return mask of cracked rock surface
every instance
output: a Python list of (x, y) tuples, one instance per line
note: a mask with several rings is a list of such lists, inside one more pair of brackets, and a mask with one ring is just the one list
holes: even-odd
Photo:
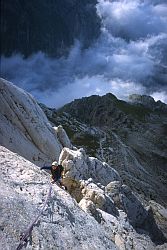
[[(0, 119), (1, 123), (0, 130), (0, 161), (0, 249), (5, 250), (11, 250), (16, 249), (20, 241), (20, 237), (30, 226), (36, 217), (41, 215), (34, 225), (30, 235), (25, 243), (24, 249), (32, 250), (40, 249), (44, 250), (51, 249), (91, 250), (116, 249), (139, 250), (166, 249), (166, 239), (162, 232), (165, 226), (167, 216), (165, 208), (152, 200), (146, 208), (141, 201), (127, 184), (126, 186), (117, 171), (108, 164), (94, 157), (89, 157), (83, 148), (78, 149), (73, 147), (65, 131), (61, 125), (53, 128), (36, 102), (30, 95), (12, 84), (4, 80), (0, 80), (0, 103), (1, 107), (0, 114)], [(55, 184), (50, 185), (50, 177), (48, 173), (37, 168), (46, 162), (50, 162), (55, 158), (65, 169), (63, 181), (68, 190), (68, 193)], [(153, 218), (156, 213), (157, 221)], [(48, 191), (52, 189), (51, 196)], [(161, 229), (157, 224), (163, 225)]]
[[(0, 205), (1, 209), (0, 226), (1, 249), (5, 250), (16, 249), (19, 243), (20, 234), (26, 230), (28, 226), (38, 214), (43, 205), (49, 189), (49, 175), (42, 171), (42, 172), (34, 165), (28, 161), (3, 147), (0, 147), (0, 193), (1, 201)], [(34, 227), (26, 249), (89, 249), (117, 249), (112, 240), (109, 233), (105, 232), (104, 228), (93, 217), (86, 213), (80, 208), (75, 200), (66, 192), (54, 184), (52, 194), (47, 206), (38, 223)]]

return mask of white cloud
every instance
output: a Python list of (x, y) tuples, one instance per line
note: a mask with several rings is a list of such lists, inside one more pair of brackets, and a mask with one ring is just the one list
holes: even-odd
[(155, 92), (150, 95), (154, 98), (155, 102), (156, 101), (160, 100), (165, 103), (167, 103), (167, 93), (164, 91), (160, 91), (162, 92)]
[(115, 1), (105, 0), (98, 0), (99, 4), (97, 5), (97, 9), (99, 14), (103, 20), (103, 24), (106, 29), (115, 36), (135, 40), (146, 37), (149, 35), (157, 35), (160, 33), (166, 32), (167, 28), (167, 4), (163, 3), (157, 4), (159, 5), (155, 5), (151, 2), (136, 0), (119, 0)]
[(49, 106), (50, 107), (55, 107), (56, 103), (56, 107), (60, 107), (67, 103), (79, 98), (88, 96), (93, 95), (101, 95), (99, 96), (105, 95), (105, 94), (110, 92), (116, 95), (118, 98), (123, 99), (128, 99), (129, 94), (138, 93), (142, 94), (145, 93), (145, 89), (142, 85), (133, 83), (134, 82), (125, 82), (120, 79), (114, 79), (109, 81), (109, 80), (104, 78), (103, 76), (98, 75), (96, 76), (91, 77), (85, 76), (84, 78), (80, 79), (75, 78), (74, 82), (68, 84), (59, 89), (54, 91), (46, 90), (45, 92), (33, 91), (32, 93), (38, 101), (42, 102)]

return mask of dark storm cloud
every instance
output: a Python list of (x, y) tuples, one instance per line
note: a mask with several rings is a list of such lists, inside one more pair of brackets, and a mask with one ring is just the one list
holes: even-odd
[(125, 98), (132, 93), (151, 94), (157, 99), (167, 102), (167, 41), (167, 6), (166, 1), (145, 0), (141, 1), (137, 0), (129, 0), (113, 1), (99, 0), (97, 6), (97, 14), (101, 17), (102, 23), (101, 37), (96, 42), (93, 46), (86, 50), (81, 51), (80, 41), (76, 41), (70, 52), (69, 56), (58, 59), (49, 58), (41, 52), (31, 56), (27, 59), (23, 59), (21, 55), (14, 55), (9, 58), (2, 57), (2, 76), (12, 81), (21, 87), (29, 91), (39, 100), (50, 106), (60, 106), (67, 102), (71, 101), (72, 99), (93, 94), (97, 94), (101, 95), (107, 92), (112, 92), (120, 98)]

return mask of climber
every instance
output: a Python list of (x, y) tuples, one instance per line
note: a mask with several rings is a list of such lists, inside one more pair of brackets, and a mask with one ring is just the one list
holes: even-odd
[(66, 190), (68, 189), (63, 185), (62, 181), (64, 169), (62, 165), (60, 165), (55, 161), (54, 161), (51, 166), (44, 166), (39, 169), (43, 170), (41, 169), (46, 169), (51, 171), (51, 183), (54, 184), (52, 183), (57, 183), (59, 186), (64, 187), (65, 191)]

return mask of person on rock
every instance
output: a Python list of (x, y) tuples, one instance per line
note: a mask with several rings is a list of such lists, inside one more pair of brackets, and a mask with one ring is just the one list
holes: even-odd
[(55, 161), (50, 165), (52, 166), (44, 166), (39, 169), (43, 170), (42, 169), (50, 170), (51, 172), (51, 183), (54, 184), (52, 183), (57, 183), (59, 186), (64, 187), (65, 190), (67, 190), (67, 189), (63, 184), (62, 182), (63, 174), (64, 169), (62, 165), (60, 165)]

